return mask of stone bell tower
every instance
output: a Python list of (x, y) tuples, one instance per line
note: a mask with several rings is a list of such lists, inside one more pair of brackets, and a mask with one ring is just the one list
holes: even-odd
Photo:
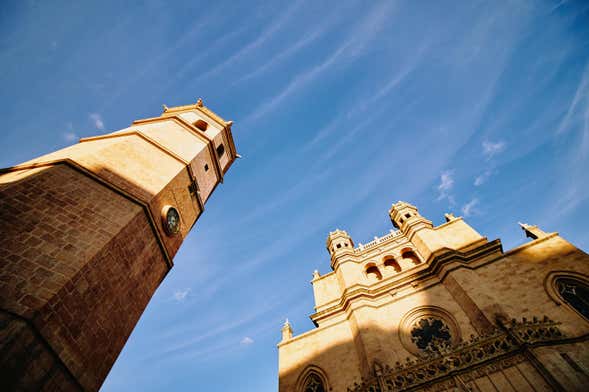
[(98, 390), (154, 292), (173, 265), (172, 259), (204, 209), (207, 200), (237, 156), (231, 131), (232, 122), (223, 120), (199, 101), (195, 104), (165, 109), (159, 117), (137, 120), (130, 127), (105, 135), (84, 138), (77, 144), (19, 165), (0, 171), (0, 384), (9, 390)]

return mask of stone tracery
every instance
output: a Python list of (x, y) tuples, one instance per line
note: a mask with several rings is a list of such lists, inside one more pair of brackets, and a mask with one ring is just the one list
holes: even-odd
[(310, 373), (306, 378), (303, 391), (306, 392), (325, 392), (325, 387), (320, 377), (315, 373)]
[(589, 320), (589, 286), (580, 280), (570, 277), (558, 277), (555, 282), (557, 291), (564, 301), (572, 307), (586, 319)]
[(415, 322), (411, 331), (411, 339), (420, 350), (434, 350), (441, 346), (449, 346), (451, 343), (451, 337), (450, 328), (440, 318), (430, 317), (424, 317)]

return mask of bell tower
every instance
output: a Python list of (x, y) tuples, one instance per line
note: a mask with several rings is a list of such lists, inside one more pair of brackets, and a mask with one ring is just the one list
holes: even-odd
[(204, 210), (205, 203), (237, 157), (231, 130), (232, 122), (224, 120), (205, 106), (200, 99), (195, 104), (167, 108), (158, 117), (136, 120), (129, 127), (109, 134), (83, 138), (75, 145), (0, 171), (0, 384), (11, 390), (98, 390), (154, 292), (173, 265), (173, 257)]

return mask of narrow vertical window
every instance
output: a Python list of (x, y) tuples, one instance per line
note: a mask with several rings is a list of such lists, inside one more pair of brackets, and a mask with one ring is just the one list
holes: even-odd
[(217, 154), (217, 156), (220, 158), (223, 154), (225, 152), (225, 148), (223, 144), (221, 144), (216, 148)]

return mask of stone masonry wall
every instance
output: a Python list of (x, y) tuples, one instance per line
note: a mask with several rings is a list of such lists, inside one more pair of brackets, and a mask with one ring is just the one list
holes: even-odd
[[(153, 293), (167, 272), (168, 268), (143, 208), (139, 205), (64, 163), (45, 169), (15, 182), (4, 184), (0, 189), (0, 222), (3, 226), (3, 234), (0, 240), (0, 308), (4, 311), (0, 331), (3, 337), (0, 352), (2, 360), (6, 359), (15, 347), (26, 347), (47, 357), (47, 366), (28, 366), (26, 362), (12, 361), (2, 376), (4, 381), (23, 387), (36, 383), (36, 389), (48, 388), (59, 377), (61, 381), (68, 376), (68, 370), (85, 390), (98, 390)], [(58, 356), (58, 361), (47, 347), (47, 343)]]

